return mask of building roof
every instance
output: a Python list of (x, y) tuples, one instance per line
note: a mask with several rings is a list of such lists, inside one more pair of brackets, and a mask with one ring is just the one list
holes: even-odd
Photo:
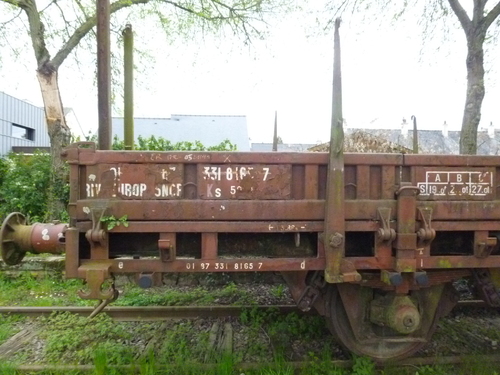
[[(278, 143), (277, 151), (282, 152), (303, 152), (307, 151), (316, 144), (286, 144)], [(251, 151), (256, 152), (265, 152), (272, 151), (273, 143), (251, 143)]]
[[(438, 130), (418, 130), (418, 138), (419, 152), (429, 154), (459, 154), (460, 136), (460, 131), (448, 131), (444, 129)], [(396, 144), (409, 150), (413, 150), (413, 132), (410, 128), (407, 132), (400, 129), (347, 129), (345, 133), (350, 134), (361, 132), (383, 139), (392, 144)], [(490, 129), (477, 131), (477, 154), (482, 155), (497, 155), (500, 151), (500, 132), (490, 127)]]
[[(140, 135), (144, 138), (148, 138), (152, 136), (158, 137), (162, 137), (173, 143), (186, 141), (191, 142), (199, 141), (206, 147), (215, 146), (227, 140), (236, 145), (238, 151), (250, 151), (247, 123), (246, 116), (218, 115), (184, 115), (174, 114), (169, 118), (134, 118), (134, 138), (137, 139)], [(113, 117), (112, 122), (112, 127), (113, 139), (116, 135), (119, 139), (123, 139), (124, 129), (123, 130), (124, 119), (121, 117)]]
[[(374, 134), (367, 133), (366, 131), (360, 130), (356, 130), (352, 131), (347, 131), (344, 136), (344, 152), (371, 153), (411, 153), (412, 150), (381, 136)], [(329, 151), (329, 142), (321, 144), (309, 148), (309, 151), (316, 152), (322, 152)]]

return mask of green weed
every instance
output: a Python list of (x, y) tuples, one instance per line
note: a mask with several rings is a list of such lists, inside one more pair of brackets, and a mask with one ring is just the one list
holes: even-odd
[(128, 284), (119, 298), (114, 305), (129, 306), (146, 306), (150, 305), (169, 306), (194, 305), (207, 305), (217, 303), (231, 304), (236, 305), (249, 304), (253, 302), (247, 291), (240, 290), (233, 282), (222, 288), (209, 289), (201, 287), (192, 288), (185, 290), (172, 289), (167, 287), (157, 288), (143, 289), (133, 284)]
[(371, 375), (375, 374), (375, 366), (374, 362), (370, 359), (366, 357), (354, 357), (354, 362), (352, 370), (352, 374), (355, 375)]
[(134, 285), (127, 285), (126, 289), (119, 299), (116, 301), (115, 305), (130, 306), (146, 306), (150, 305), (169, 306), (196, 304), (208, 304), (212, 303), (215, 297), (202, 288), (195, 288), (185, 291), (166, 288), (157, 288), (143, 289)]
[(4, 314), (0, 314), (0, 344), (1, 344), (15, 334), (18, 330), (15, 326), (15, 323), (22, 320), (23, 319), (22, 317), (5, 315)]
[(279, 284), (274, 286), (270, 289), (270, 293), (275, 297), (278, 298), (283, 298), (285, 295), (287, 288), (284, 284)]
[(130, 329), (126, 329), (112, 320), (108, 315), (101, 314), (90, 320), (83, 317), (65, 312), (53, 314), (44, 321), (46, 329), (39, 334), (45, 341), (45, 360), (50, 363), (88, 363), (95, 359), (97, 352), (99, 360), (105, 356), (108, 364), (121, 364), (128, 363), (133, 359), (134, 351), (133, 347), (125, 343), (131, 339), (133, 333)]
[(331, 355), (332, 351), (329, 345), (326, 345), (319, 356), (314, 353), (309, 353), (309, 357), (306, 366), (302, 370), (301, 375), (347, 375), (348, 373), (346, 369), (340, 368), (333, 363)]
[(81, 280), (65, 280), (60, 273), (46, 273), (40, 274), (28, 272), (21, 272), (17, 277), (4, 273), (0, 273), (0, 305), (7, 306), (12, 305), (47, 306), (70, 305), (87, 305), (94, 302), (83, 300), (77, 296), (77, 291), (82, 288), (82, 284)]
[(456, 373), (454, 372), (449, 372), (450, 368), (450, 366), (433, 365), (433, 366), (419, 366), (415, 372), (415, 375), (451, 375)]
[(192, 363), (193, 361), (200, 362), (204, 362), (208, 351), (210, 350), (208, 343), (209, 339), (209, 331), (197, 326), (191, 321), (181, 321), (166, 332), (157, 351), (157, 357), (160, 364), (176, 363), (185, 364)]
[(462, 375), (474, 374), (475, 375), (497, 375), (500, 371), (500, 364), (487, 361), (480, 357), (474, 356), (468, 356), (463, 359), (463, 363), (460, 365), (460, 369), (459, 374)]
[(108, 231), (109, 231), (118, 226), (123, 225), (124, 227), (128, 227), (129, 225), (128, 219), (128, 215), (125, 215), (119, 218), (115, 218), (115, 217), (116, 216), (113, 215), (109, 216), (105, 216), (101, 217), (100, 221), (102, 222)]
[(0, 375), (17, 375), (18, 373), (19, 372), (15, 370), (14, 366), (8, 363), (2, 362), (0, 362)]

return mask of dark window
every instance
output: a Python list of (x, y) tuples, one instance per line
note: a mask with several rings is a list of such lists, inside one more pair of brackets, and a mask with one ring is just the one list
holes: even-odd
[(12, 136), (16, 138), (28, 139), (29, 140), (34, 141), (35, 139), (35, 133), (34, 129), (26, 127), (16, 124), (12, 124)]

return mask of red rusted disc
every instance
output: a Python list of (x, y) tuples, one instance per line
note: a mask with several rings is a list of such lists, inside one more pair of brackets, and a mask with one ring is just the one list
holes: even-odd
[(19, 247), (15, 240), (16, 230), (22, 225), (26, 225), (26, 220), (25, 216), (17, 212), (15, 212), (8, 215), (4, 221), (0, 230), (0, 239), (1, 255), (4, 262), (8, 265), (14, 265), (19, 264), (24, 257), (26, 252)]

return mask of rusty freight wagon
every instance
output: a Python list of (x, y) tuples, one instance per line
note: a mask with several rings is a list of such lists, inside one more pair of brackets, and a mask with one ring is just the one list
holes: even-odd
[[(116, 273), (135, 273), (143, 286), (149, 284), (156, 274), (175, 272), (281, 272), (301, 310), (316, 309), (342, 343), (351, 351), (381, 361), (408, 356), (427, 343), (440, 317), (449, 312), (458, 299), (451, 283), (463, 277), (471, 277), (484, 300), (497, 307), (500, 303), (495, 277), (500, 264), (498, 237), (500, 233), (500, 157), (386, 154), (343, 154), (338, 27), (337, 23), (331, 147), (329, 153), (160, 152), (97, 150), (94, 144), (78, 143), (66, 149), (65, 156), (70, 168), (69, 224), (27, 224), (23, 214), (13, 213), (4, 222), (0, 235), (2, 257), (7, 264), (19, 263), (26, 252), (66, 252), (66, 277), (85, 279), (88, 288), (81, 297), (109, 302), (118, 296), (112, 283), (109, 289), (101, 289)], [(127, 224), (108, 229), (105, 220), (126, 216)]]

